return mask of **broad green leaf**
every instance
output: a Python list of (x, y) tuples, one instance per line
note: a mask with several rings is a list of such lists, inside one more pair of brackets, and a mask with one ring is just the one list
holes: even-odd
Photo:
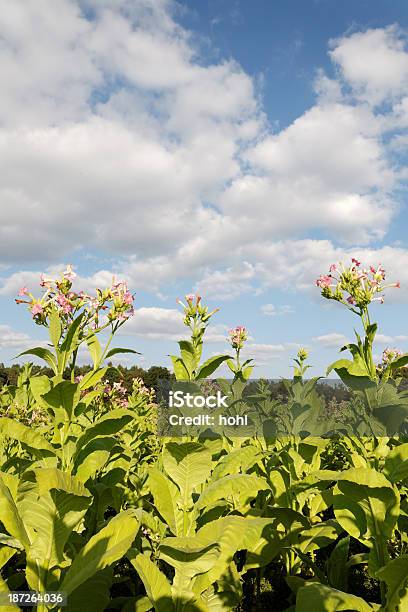
[(186, 366), (181, 358), (177, 356), (170, 356), (173, 364), (174, 373), (178, 381), (190, 380), (190, 377), (189, 372)]
[(60, 348), (64, 352), (67, 357), (76, 349), (78, 345), (80, 329), (80, 325), (85, 314), (83, 311), (72, 323)]
[(17, 553), (17, 549), (6, 546), (1, 546), (0, 549), (0, 570), (4, 567), (9, 560)]
[(44, 401), (42, 396), (48, 392), (51, 388), (51, 382), (49, 377), (45, 375), (40, 376), (35, 376), (31, 377), (29, 383), (31, 392), (35, 400), (38, 404), (44, 408), (47, 408), (46, 402)]
[(171, 532), (175, 535), (182, 535), (182, 531), (183, 527), (182, 522), (183, 516), (177, 505), (177, 501), (180, 496), (179, 490), (175, 484), (161, 472), (157, 468), (153, 467), (149, 469), (148, 486), (153, 496), (155, 507), (159, 513), (166, 522)]
[(102, 356), (102, 348), (98, 338), (97, 338), (96, 334), (90, 334), (86, 340), (88, 349), (91, 356), (94, 367), (95, 369), (99, 366)]
[(264, 479), (255, 475), (240, 474), (226, 476), (209, 484), (204, 490), (196, 503), (195, 507), (197, 510), (203, 508), (223, 499), (232, 502), (238, 509), (244, 506), (248, 506), (249, 501), (257, 496), (258, 492), (262, 490), (269, 490), (269, 486)]
[(65, 380), (55, 385), (50, 391), (43, 396), (43, 400), (50, 406), (53, 411), (63, 410), (66, 419), (71, 421), (76, 406), (80, 398), (80, 389), (78, 384)]
[(329, 558), (327, 561), (327, 573), (329, 584), (334, 588), (341, 590), (347, 590), (347, 575), (348, 567), (347, 565), (349, 552), (350, 536), (340, 539), (331, 553)]
[(133, 549), (129, 555), (129, 559), (134, 567), (143, 583), (148, 597), (156, 612), (171, 612), (176, 610), (172, 600), (172, 596), (171, 587), (166, 577), (150, 559), (148, 555), (138, 554)]
[(342, 611), (365, 612), (371, 612), (378, 608), (372, 606), (361, 598), (347, 593), (342, 592), (322, 584), (315, 582), (310, 582), (310, 584), (306, 584), (298, 590), (296, 601), (296, 612), (338, 612)]
[(1, 521), (9, 534), (15, 538), (27, 549), (30, 545), (30, 540), (23, 521), (18, 510), (17, 506), (9, 489), (4, 482), (2, 477), (0, 475), (0, 513)]
[(49, 442), (36, 430), (26, 426), (19, 422), (7, 417), (0, 417), (0, 435), (4, 435), (18, 441), (32, 449), (43, 451), (47, 451), (53, 454), (56, 452)]
[(198, 370), (196, 378), (199, 379), (204, 379), (210, 376), (220, 367), (222, 363), (232, 358), (230, 355), (222, 355), (218, 356), (212, 357), (205, 361), (202, 366)]
[(67, 606), (63, 608), (64, 612), (82, 612), (86, 609), (86, 612), (99, 612), (108, 608), (111, 600), (110, 592), (110, 588), (114, 580), (114, 573), (112, 567), (108, 567), (103, 570), (98, 572), (86, 581), (81, 584), (76, 590), (72, 592), (67, 600)]
[(214, 480), (230, 474), (245, 472), (254, 465), (257, 461), (261, 459), (262, 455), (261, 451), (254, 446), (248, 445), (235, 450), (225, 456), (219, 461), (214, 470), (212, 476), (212, 480)]
[[(55, 470), (43, 470), (48, 473), (39, 481), (40, 497), (30, 503), (24, 514), (24, 522), (35, 532), (35, 536), (27, 553), (27, 564), (26, 575), (29, 585), (33, 590), (42, 591), (49, 589), (49, 571), (64, 561), (64, 549), (70, 535), (83, 518), (91, 502), (89, 494), (80, 483), (76, 482), (68, 475)], [(50, 485), (47, 492), (46, 476), (49, 475)], [(38, 480), (41, 469), (36, 474)], [(78, 495), (82, 491), (86, 494)], [(72, 484), (72, 493), (69, 491)]]
[(40, 496), (45, 494), (54, 489), (67, 492), (72, 495), (89, 497), (91, 494), (84, 486), (82, 482), (77, 478), (68, 473), (55, 468), (42, 468), (34, 470), (38, 486), (38, 491)]
[(65, 575), (60, 587), (60, 591), (66, 591), (68, 595), (97, 572), (107, 567), (125, 556), (137, 534), (139, 523), (129, 510), (119, 514), (109, 521), (109, 523), (96, 534), (90, 538), (83, 548), (79, 551)]
[(51, 307), (51, 312), (49, 318), (49, 332), (52, 343), (57, 350), (61, 336), (62, 330), (61, 322), (57, 311), (55, 307)]
[(379, 579), (387, 584), (387, 605), (386, 610), (391, 611), (397, 610), (401, 611), (408, 609), (408, 554), (404, 554), (388, 562), (388, 564), (379, 570), (376, 575)]
[(19, 354), (18, 357), (25, 355), (33, 355), (45, 361), (52, 370), (56, 374), (58, 370), (54, 355), (51, 352), (51, 351), (43, 347), (34, 347), (36, 348), (29, 349)]
[(89, 425), (78, 439), (76, 445), (75, 457), (78, 455), (80, 450), (89, 442), (99, 436), (104, 436), (116, 434), (135, 418), (135, 416), (131, 411), (124, 408), (119, 408), (110, 411), (93, 424)]
[(384, 475), (369, 468), (353, 468), (341, 473), (333, 492), (333, 506), (336, 519), (347, 533), (358, 539), (371, 548), (369, 568), (371, 574), (380, 568), (388, 560), (387, 545), (387, 539), (391, 537), (399, 512), (399, 495)]
[(190, 379), (193, 378), (193, 374), (195, 370), (196, 366), (196, 362), (194, 348), (191, 342), (186, 340), (182, 340), (178, 342), (180, 348), (181, 358), (185, 368), (187, 369)]
[(205, 446), (198, 443), (192, 442), (177, 443), (171, 442), (166, 445), (163, 454), (163, 464), (166, 472), (179, 488), (181, 494), (182, 502), (185, 507), (192, 505), (191, 495), (194, 489), (205, 481), (211, 472), (211, 453)]
[(92, 387), (96, 386), (105, 376), (109, 368), (105, 367), (97, 370), (92, 370), (86, 374), (83, 378), (79, 383), (80, 390), (85, 390)]
[(391, 482), (396, 483), (408, 479), (408, 443), (405, 443), (398, 446), (395, 446), (388, 454), (385, 459), (384, 469), (384, 473)]
[[(18, 605), (10, 604), (9, 605), (5, 604), (1, 606), (1, 608), (2, 612), (15, 612), (21, 608)], [(10, 591), (5, 581), (0, 575), (0, 593), (3, 594), (9, 595)]]

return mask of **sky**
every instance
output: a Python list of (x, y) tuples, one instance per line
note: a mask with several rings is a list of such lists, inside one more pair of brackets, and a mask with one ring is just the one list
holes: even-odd
[(333, 263), (356, 257), (366, 265), (382, 263), (390, 280), (401, 281), (401, 289), (388, 291), (383, 305), (373, 305), (373, 319), (380, 323), (375, 350), (378, 360), (385, 346), (408, 350), (406, 311), (408, 296), (407, 198), (408, 158), (408, 12), (405, 0), (183, 0), (0, 0), (0, 210), (0, 362), (15, 363), (17, 353), (46, 341), (45, 329), (34, 324), (26, 308), (13, 302), (21, 285), (40, 295), (39, 274), (56, 275), (70, 263), (78, 274), (74, 288), (90, 291), (110, 284), (113, 277), (127, 280), (135, 298), (136, 315), (122, 328), (115, 344), (139, 350), (143, 355), (121, 361), (128, 365), (170, 365), (169, 354), (177, 351), (176, 341), (184, 335), (181, 311), (176, 299), (196, 291), (211, 308), (220, 307), (207, 331), (206, 356), (228, 352), (227, 329), (243, 324), (250, 332), (245, 356), (255, 358), (254, 376), (289, 376), (291, 360), (301, 345), (309, 348), (313, 375), (323, 375), (359, 322), (344, 306), (323, 300), (314, 280)]

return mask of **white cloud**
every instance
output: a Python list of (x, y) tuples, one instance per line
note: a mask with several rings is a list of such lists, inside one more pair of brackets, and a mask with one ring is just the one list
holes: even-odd
[[(189, 33), (174, 22), (168, 2), (82, 2), (56, 1), (50, 9), (43, 0), (10, 3), (0, 0), (4, 75), (13, 75), (0, 109), (0, 159), (3, 169), (0, 194), (5, 209), (0, 232), (3, 259), (52, 261), (76, 249), (109, 251), (132, 257), (133, 271), (158, 286), (176, 271), (177, 275), (202, 274), (205, 288), (222, 275), (234, 277), (236, 260), (253, 240), (268, 242), (315, 229), (325, 229), (346, 240), (362, 243), (384, 234), (394, 211), (389, 191), (395, 179), (381, 144), (379, 122), (366, 107), (337, 102), (318, 103), (282, 132), (261, 137), (266, 128), (253, 81), (233, 60), (210, 64), (201, 61), (200, 51)], [(351, 37), (338, 41), (331, 53), (336, 62), (343, 61)], [(247, 278), (230, 281), (230, 297), (251, 288)], [(228, 265), (232, 272), (216, 272), (221, 262)], [(384, 32), (387, 45), (397, 34)], [(80, 9), (84, 7), (93, 14), (92, 20)]]
[(261, 311), (263, 315), (270, 316), (276, 316), (281, 315), (290, 314), (294, 312), (293, 306), (287, 305), (277, 306), (271, 303), (261, 305)]
[(391, 346), (397, 345), (402, 342), (406, 342), (408, 340), (408, 336), (406, 335), (400, 335), (392, 336), (381, 334), (376, 334), (375, 341), (376, 343)]
[[(24, 350), (30, 348), (35, 341), (31, 339), (29, 335), (15, 330), (8, 325), (0, 324), (0, 348), (12, 348)], [(38, 347), (38, 341), (36, 345)]]
[(217, 270), (212, 272), (206, 272), (202, 279), (195, 285), (195, 291), (203, 295), (207, 298), (216, 298), (220, 300), (226, 300), (235, 298), (240, 295), (247, 292), (251, 292), (253, 289), (251, 282), (255, 276), (255, 267), (249, 263), (244, 261), (240, 265), (233, 268), (229, 268), (224, 271)]
[(388, 98), (398, 96), (405, 92), (408, 85), (408, 54), (406, 50), (406, 35), (394, 25), (384, 28), (370, 29), (364, 32), (357, 32), (351, 35), (332, 41), (333, 48), (330, 53), (331, 57), (338, 65), (343, 77), (353, 88), (355, 93), (364, 100), (377, 104)]
[(336, 347), (340, 348), (349, 342), (349, 341), (345, 335), (338, 333), (334, 332), (323, 335), (319, 336), (313, 338), (313, 341), (321, 345), (321, 346), (329, 348)]
[[(333, 80), (320, 73), (316, 83), (317, 103), (285, 129), (274, 133), (262, 113), (254, 80), (233, 60), (208, 63), (192, 34), (175, 23), (171, 2), (114, 0), (104, 2), (55, 0), (50, 8), (44, 0), (0, 0), (1, 70), (5, 94), (0, 102), (0, 143), (2, 223), (0, 230), (0, 254), (5, 262), (56, 267), (74, 252), (115, 253), (115, 265), (77, 279), (79, 289), (109, 284), (112, 274), (128, 279), (132, 289), (145, 288), (156, 292), (176, 279), (191, 279), (206, 297), (230, 299), (270, 287), (310, 289), (317, 275), (333, 261), (355, 255), (367, 262), (382, 261), (391, 276), (408, 279), (408, 250), (397, 247), (372, 248), (369, 242), (383, 237), (397, 210), (392, 193), (403, 173), (389, 161), (382, 134), (394, 122), (408, 116), (406, 100), (402, 99), (407, 54), (397, 28), (374, 30), (343, 37), (332, 44), (331, 56), (341, 74)], [(369, 102), (400, 95), (389, 118), (379, 115), (367, 104), (343, 94), (345, 81)], [(154, 313), (134, 324), (137, 333), (164, 334), (174, 315)], [(16, 272), (3, 279), (0, 295), (14, 294), (21, 285), (36, 286), (38, 273)], [(389, 75), (376, 76), (371, 59), (353, 67), (350, 59), (358, 48), (367, 60), (373, 46), (383, 59), (378, 66), (391, 66)], [(312, 239), (314, 231), (330, 236), (332, 240)], [(359, 248), (337, 246), (349, 242)]]
[[(154, 340), (166, 340), (175, 341), (188, 338), (190, 334), (189, 330), (183, 325), (183, 315), (181, 310), (155, 307), (143, 307), (136, 308), (134, 316), (129, 320), (121, 332), (123, 335), (133, 335)], [(205, 335), (206, 343), (211, 343), (226, 342), (228, 327), (222, 324), (213, 324), (208, 326)]]

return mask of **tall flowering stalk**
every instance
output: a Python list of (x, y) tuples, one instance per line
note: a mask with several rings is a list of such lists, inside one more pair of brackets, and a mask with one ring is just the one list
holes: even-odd
[(302, 380), (304, 375), (308, 369), (313, 367), (305, 363), (308, 357), (308, 352), (305, 348), (301, 347), (298, 351), (296, 358), (293, 359), (296, 365), (293, 366), (294, 370), (294, 377)]
[(227, 364), (230, 370), (235, 374), (233, 376), (247, 381), (253, 369), (253, 366), (248, 365), (254, 360), (250, 359), (241, 364), (240, 357), (241, 350), (243, 349), (244, 345), (248, 338), (248, 333), (245, 327), (241, 326), (238, 326), (228, 331), (228, 341), (235, 352), (235, 360), (228, 360)]
[(192, 381), (206, 378), (212, 374), (225, 360), (230, 359), (230, 355), (220, 355), (210, 358), (201, 365), (200, 364), (203, 346), (203, 338), (210, 319), (219, 309), (217, 308), (209, 312), (208, 307), (203, 304), (201, 296), (193, 294), (186, 294), (184, 303), (181, 299), (176, 300), (183, 308), (184, 313), (184, 318), (183, 322), (190, 331), (190, 340), (182, 340), (178, 342), (180, 349), (180, 356), (171, 355), (176, 378), (183, 381), (188, 380)]
[[(105, 289), (96, 289), (96, 293), (92, 296), (82, 291), (76, 293), (72, 288), (76, 275), (70, 264), (59, 278), (55, 279), (41, 275), (40, 286), (43, 290), (42, 296), (36, 297), (25, 286), (20, 289), (16, 303), (27, 305), (35, 323), (48, 328), (55, 354), (42, 346), (26, 351), (20, 354), (31, 354), (44, 359), (53, 370), (56, 376), (62, 377), (65, 369), (69, 364), (72, 374), (74, 369), (79, 348), (82, 343), (86, 342), (94, 363), (94, 369), (98, 368), (104, 359), (120, 352), (137, 352), (129, 349), (109, 349), (114, 334), (134, 313), (134, 296), (129, 292), (126, 282), (113, 279), (111, 286)], [(103, 350), (96, 335), (108, 328), (110, 329), (110, 336)]]
[(349, 380), (350, 376), (355, 377), (367, 377), (372, 381), (379, 382), (379, 372), (374, 363), (373, 356), (373, 344), (378, 325), (371, 321), (369, 307), (371, 303), (377, 301), (382, 304), (384, 300), (384, 291), (389, 288), (400, 288), (400, 282), (390, 283), (385, 282), (385, 271), (381, 266), (365, 268), (361, 268), (361, 262), (353, 257), (350, 265), (346, 267), (341, 263), (331, 265), (328, 273), (320, 276), (316, 281), (316, 285), (321, 289), (321, 293), (324, 298), (342, 303), (350, 310), (360, 318), (365, 334), (364, 341), (356, 331), (357, 343), (348, 344), (341, 349), (342, 351), (348, 349), (352, 353), (353, 361), (343, 359), (335, 362), (328, 369), (329, 373), (333, 368), (341, 378)]

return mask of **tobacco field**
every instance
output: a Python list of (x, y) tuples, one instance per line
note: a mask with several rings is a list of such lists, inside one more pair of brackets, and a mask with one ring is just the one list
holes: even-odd
[[(206, 328), (217, 311), (210, 312), (198, 295), (188, 295), (179, 304), (190, 339), (179, 340), (177, 354), (171, 356), (174, 384), (207, 385), (223, 390), (237, 411), (244, 405), (264, 417), (252, 435), (198, 433), (176, 437), (157, 435), (159, 396), (136, 378), (130, 393), (120, 383), (106, 384), (112, 356), (135, 352), (132, 348), (112, 348), (114, 336), (133, 314), (133, 297), (124, 281), (90, 295), (75, 291), (75, 274), (70, 266), (58, 279), (42, 277), (38, 298), (24, 286), (16, 300), (49, 335), (48, 343), (25, 352), (43, 361), (52, 374), (36, 373), (28, 362), (21, 369), (17, 385), (4, 385), (0, 393), (0, 591), (5, 612), (18, 609), (10, 594), (17, 591), (64, 592), (67, 605), (39, 600), (32, 610), (156, 612), (291, 611), (301, 612), (372, 611), (402, 612), (408, 610), (408, 392), (405, 382), (408, 356), (387, 348), (379, 365), (373, 362), (373, 345), (377, 328), (371, 317), (386, 291), (398, 290), (398, 283), (387, 284), (382, 266), (366, 268), (354, 259), (348, 266), (334, 265), (315, 282), (323, 298), (344, 304), (358, 330), (355, 343), (343, 347), (341, 359), (328, 366), (328, 375), (340, 378), (349, 395), (333, 408), (318, 391), (319, 378), (308, 378), (308, 353), (301, 348), (294, 360), (293, 379), (284, 381), (284, 395), (272, 397), (267, 380), (253, 381), (253, 360), (241, 358), (248, 332), (243, 326), (231, 330), (224, 354), (202, 359)], [(78, 351), (87, 350), (92, 367), (85, 375), (77, 376)], [(228, 368), (229, 378), (216, 375), (219, 368)]]

